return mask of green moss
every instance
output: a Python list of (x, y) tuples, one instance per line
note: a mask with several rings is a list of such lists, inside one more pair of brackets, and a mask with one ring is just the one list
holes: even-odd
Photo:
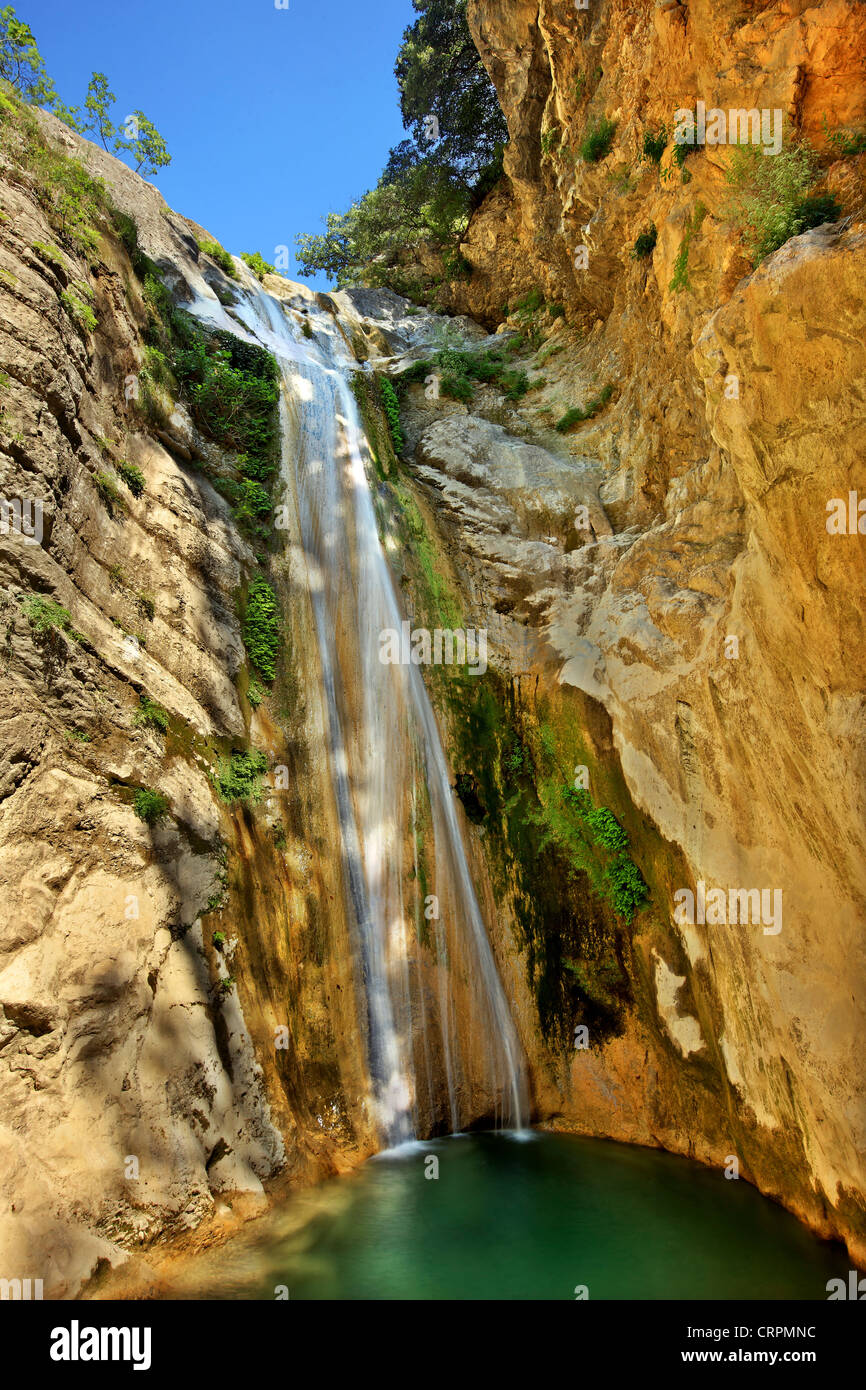
[(65, 290), (60, 293), (60, 300), (69, 313), (78, 324), (90, 332), (96, 331), (97, 319), (91, 308), (70, 290)]
[(395, 454), (399, 456), (403, 451), (405, 444), (401, 426), (399, 400), (393, 386), (387, 377), (381, 376), (379, 381), (382, 403), (389, 426)]

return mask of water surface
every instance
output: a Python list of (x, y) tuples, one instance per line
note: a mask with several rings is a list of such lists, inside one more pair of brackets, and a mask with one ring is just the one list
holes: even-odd
[[(590, 1299), (826, 1299), (826, 1280), (847, 1274), (850, 1262), (840, 1246), (819, 1241), (793, 1217), (743, 1181), (726, 1180), (722, 1173), (664, 1153), (579, 1137), (533, 1133), (458, 1136), (412, 1144), (373, 1159), (356, 1174), (300, 1194), (227, 1244), (187, 1267), (168, 1295), (176, 1298), (273, 1299), (282, 1285), (291, 1299), (574, 1299), (577, 1286), (587, 1286)], [(426, 1178), (433, 1157), (438, 1160), (438, 1178)]]

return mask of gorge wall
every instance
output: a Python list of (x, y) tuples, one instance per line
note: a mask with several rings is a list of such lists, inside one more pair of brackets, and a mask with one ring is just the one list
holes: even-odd
[[(844, 219), (795, 237), (754, 270), (729, 221), (725, 147), (696, 148), (678, 167), (670, 137), (677, 108), (776, 108), (820, 149), (825, 126), (863, 125), (865, 109), (863, 5), (592, 4), (584, 14), (565, 0), (503, 5), (472, 0), (469, 21), (509, 122), (504, 179), (472, 220), (462, 249), (472, 272), (449, 288), (452, 309), (542, 340), (525, 358), (533, 388), (518, 408), (491, 396), (489, 409), (431, 402), (412, 386), (414, 468), (437, 510), (475, 622), (490, 629), (523, 741), (552, 737), (562, 775), (589, 765), (591, 792), (627, 827), (652, 900), (630, 931), (613, 931), (631, 995), (619, 1034), (535, 1073), (553, 1123), (670, 1148), (720, 1164), (735, 1154), (745, 1174), (821, 1230), (840, 1232), (863, 1259), (864, 1089), (859, 1051), (864, 977), (863, 537), (827, 534), (827, 502), (864, 489), (864, 156), (825, 160), (825, 184), (843, 205)], [(777, 935), (756, 926), (677, 926), (672, 919), (674, 891), (709, 887), (781, 889), (785, 923)], [(610, 152), (594, 164), (576, 156), (584, 132), (603, 117), (617, 124)], [(597, 397), (610, 386), (612, 404), (563, 436), (551, 427), (569, 408)], [(669, 141), (659, 163), (640, 158), (644, 139), (666, 123)], [(650, 258), (633, 257), (635, 238), (652, 223), (658, 236)], [(589, 531), (574, 533), (574, 506), (587, 508)], [(672, 283), (684, 245), (688, 287)]]
[[(735, 1154), (743, 1176), (866, 1259), (863, 1154), (864, 669), (862, 537), (827, 533), (827, 500), (864, 492), (864, 155), (828, 163), (826, 178), (847, 217), (794, 238), (754, 271), (727, 219), (723, 149), (639, 162), (644, 135), (692, 104), (780, 108), (819, 145), (823, 128), (866, 121), (862, 4), (717, 6), (472, 0), (469, 20), (510, 124), (505, 176), (472, 219), (462, 249), (471, 271), (448, 287), (453, 332), (475, 352), (508, 342), (532, 389), (516, 402), (490, 382), (463, 405), (405, 378), (399, 389), (404, 450), (395, 451), (374, 374), (397, 379), (444, 340), (442, 321), (384, 290), (320, 296), (270, 275), (264, 285), (303, 320), (314, 306), (331, 314), (355, 352), (383, 533), (410, 613), (431, 628), (464, 624), (489, 632), (490, 668), (479, 678), (425, 671), (445, 732), (476, 884), (530, 1068), (534, 1117), (550, 1126), (667, 1148), (722, 1167)], [(282, 661), (270, 698), (252, 702), (242, 620), (258, 550), (219, 489), (233, 464), (176, 400), (152, 419), (127, 396), (129, 376), (147, 378), (149, 313), (135, 249), (106, 212), (90, 255), (67, 243), (37, 183), (5, 147), (0, 176), (2, 495), (45, 499), (44, 541), (0, 540), (4, 630), (0, 772), (0, 1185), (0, 1270), (41, 1273), (51, 1295), (74, 1295), (93, 1270), (197, 1230), (214, 1240), (286, 1183), (309, 1182), (361, 1162), (378, 1144), (365, 1101), (363, 1016), (340, 869), (312, 613), (291, 528), (264, 557), (286, 622)], [(230, 305), (233, 284), (198, 244), (207, 235), (123, 165), (45, 117), (47, 139), (101, 178), (177, 300), (204, 286)], [(782, 891), (783, 927), (677, 925), (674, 892), (707, 886)], [(610, 892), (610, 855), (583, 835), (566, 793), (583, 768), (592, 802), (615, 815), (648, 896), (633, 914)], [(234, 750), (265, 749), (270, 770), (257, 806), (225, 804), (213, 775)], [(612, 151), (595, 165), (574, 158), (587, 126), (604, 115), (617, 123)], [(172, 816), (150, 827), (132, 811), (139, 787), (159, 787)], [(610, 387), (605, 407), (564, 434), (554, 422)], [(51, 598), (69, 617), (39, 628), (32, 598)], [(652, 222), (659, 233), (650, 259), (632, 258), (634, 239)], [(166, 729), (141, 721), (142, 693), (168, 713)], [(143, 495), (123, 489), (119, 462), (141, 470)], [(670, 288), (685, 240), (688, 288)]]

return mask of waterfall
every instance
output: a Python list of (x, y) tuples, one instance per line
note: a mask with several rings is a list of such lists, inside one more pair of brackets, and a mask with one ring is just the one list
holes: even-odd
[[(458, 1131), (473, 1120), (490, 1117), (501, 1127), (521, 1127), (528, 1111), (523, 1057), (474, 889), (439, 728), (420, 670), (416, 665), (382, 665), (380, 633), (400, 629), (404, 618), (379, 533), (374, 498), (364, 461), (364, 435), (347, 373), (355, 367), (332, 315), (311, 305), (307, 321), (316, 329), (312, 338), (301, 335), (302, 315), (263, 289), (243, 270), (243, 293), (231, 317), (203, 286), (192, 307), (196, 315), (239, 335), (239, 317), (253, 338), (277, 357), (283, 383), (283, 486), (295, 499), (317, 636), (345, 882), (356, 938), (374, 1118), (389, 1148), (430, 1129)], [(426, 885), (420, 868), (426, 845), (432, 847)]]

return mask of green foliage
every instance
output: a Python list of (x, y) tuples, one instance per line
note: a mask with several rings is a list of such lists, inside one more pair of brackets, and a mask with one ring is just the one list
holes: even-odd
[(275, 273), (275, 266), (267, 263), (259, 252), (253, 253), (241, 253), (240, 259), (246, 263), (256, 276), (261, 283), (266, 273)]
[(28, 598), (23, 605), (24, 615), (36, 633), (44, 636), (55, 629), (66, 633), (76, 641), (80, 636), (72, 627), (72, 620), (69, 611), (45, 595), (35, 594)]
[(263, 793), (262, 780), (267, 770), (267, 757), (259, 751), (233, 750), (228, 761), (221, 761), (215, 777), (218, 794), (224, 803), (229, 804), (241, 803), (253, 806), (260, 801)]
[(381, 376), (379, 380), (382, 404), (388, 421), (395, 453), (399, 456), (405, 447), (405, 442), (401, 428), (399, 399), (388, 377)]
[(564, 306), (560, 304), (553, 304), (548, 306), (548, 313), (551, 318), (556, 319), (564, 318), (566, 313)]
[(97, 319), (91, 308), (70, 290), (65, 290), (60, 293), (60, 299), (67, 311), (80, 326), (91, 332), (95, 331), (97, 324)]
[(152, 622), (155, 616), (155, 602), (152, 596), (144, 593), (138, 595), (136, 605), (141, 615), (148, 621)]
[(198, 240), (199, 249), (217, 263), (222, 271), (230, 278), (237, 279), (237, 274), (232, 257), (215, 239)]
[(265, 579), (257, 576), (250, 586), (242, 627), (243, 638), (250, 664), (266, 682), (272, 682), (276, 676), (276, 663), (281, 641), (281, 615), (276, 595)]
[(143, 494), (145, 487), (145, 481), (144, 476), (139, 467), (124, 461), (120, 461), (115, 464), (118, 473), (134, 497), (138, 498)]
[(114, 148), (117, 135), (117, 130), (110, 117), (109, 110), (116, 100), (116, 96), (110, 89), (105, 73), (93, 71), (86, 95), (85, 106), (89, 118), (85, 129), (97, 135), (105, 150)]
[(667, 146), (668, 136), (666, 127), (663, 122), (658, 131), (654, 132), (647, 130), (644, 134), (642, 150), (642, 157), (659, 164)]
[(134, 814), (141, 820), (151, 826), (157, 824), (168, 812), (169, 803), (166, 797), (157, 791), (145, 788), (139, 788), (136, 792), (133, 803)]
[(140, 696), (140, 710), (135, 714), (134, 722), (136, 726), (153, 728), (164, 734), (168, 732), (169, 722), (169, 716), (165, 709), (142, 692)]
[(596, 808), (588, 791), (568, 785), (562, 788), (563, 799), (569, 807), (575, 811), (590, 828), (595, 842), (614, 852), (621, 852), (628, 849), (629, 842), (628, 837), (611, 812), (606, 808)]
[(165, 140), (154, 125), (141, 110), (135, 110), (127, 119), (124, 126), (125, 138), (118, 138), (115, 144), (115, 150), (129, 152), (135, 161), (135, 173), (141, 173), (144, 178), (153, 177), (160, 169), (172, 163)]
[(32, 249), (38, 253), (42, 258), (63, 269), (64, 263), (61, 254), (57, 247), (52, 244), (36, 240), (31, 245)]
[(813, 191), (819, 176), (816, 157), (810, 147), (801, 141), (792, 141), (774, 157), (764, 157), (757, 146), (746, 145), (734, 147), (726, 178), (733, 191), (732, 205), (728, 210), (735, 227), (743, 236), (750, 254), (756, 264), (775, 251), (792, 237), (824, 222), (838, 220), (841, 210), (831, 194), (816, 195)]
[(591, 418), (607, 405), (612, 397), (614, 390), (613, 385), (609, 383), (603, 389), (598, 396), (591, 399), (584, 408), (576, 407), (571, 409), (556, 423), (555, 428), (559, 433), (567, 433), (574, 425), (585, 421)]
[(578, 149), (578, 154), (583, 161), (589, 163), (596, 163), (608, 155), (612, 147), (617, 127), (617, 122), (605, 118), (601, 118), (588, 128)]
[(123, 514), (127, 509), (126, 504), (114, 478), (104, 470), (100, 470), (94, 477), (94, 483), (99, 496), (109, 515), (113, 518), (116, 512)]
[(33, 34), (28, 25), (18, 20), (13, 6), (6, 6), (0, 12), (0, 79), (8, 83), (22, 100), (35, 105), (50, 106), (56, 95), (53, 83), (47, 73)]
[(649, 900), (649, 891), (636, 865), (627, 855), (620, 855), (605, 869), (605, 876), (609, 889), (612, 904), (616, 912), (630, 922), (636, 912)]
[(412, 0), (419, 18), (405, 32), (396, 67), (404, 126), (412, 136), (393, 149), (379, 183), (344, 213), (328, 214), (325, 234), (298, 236), (298, 258), (305, 274), (326, 273), (341, 287), (356, 284), (388, 285), (429, 301), (437, 289), (432, 280), (413, 282), (407, 269), (422, 243), (444, 252), (446, 277), (454, 279), (469, 272), (457, 249), (472, 211), (500, 178), (507, 129), (494, 88), (475, 47), (466, 18), (467, 0)]
[(826, 115), (824, 114), (822, 123), (825, 136), (833, 153), (839, 158), (852, 158), (866, 152), (866, 131), (851, 131), (843, 129), (830, 130)]
[(516, 302), (514, 309), (514, 313), (522, 317), (532, 316), (543, 308), (545, 303), (543, 292), (538, 288), (534, 288), (525, 296)]
[(553, 127), (542, 133), (540, 142), (543, 157), (549, 157), (555, 148), (559, 145), (561, 137), (561, 132), (555, 127)]
[(654, 250), (657, 242), (657, 230), (654, 223), (650, 226), (636, 238), (631, 254), (634, 259), (638, 259), (650, 256)]

